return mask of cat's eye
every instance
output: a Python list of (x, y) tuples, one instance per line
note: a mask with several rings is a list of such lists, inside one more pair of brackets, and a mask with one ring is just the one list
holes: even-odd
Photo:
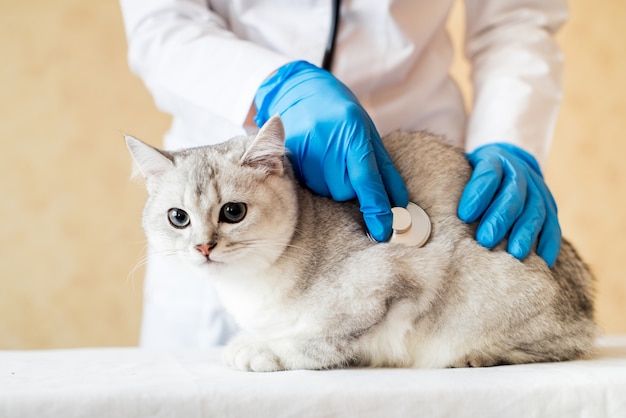
[(246, 215), (247, 211), (247, 207), (245, 203), (239, 202), (229, 202), (222, 206), (220, 213), (220, 218), (218, 219), (222, 222), (231, 223), (237, 223), (242, 221)]
[(187, 212), (181, 209), (177, 208), (173, 208), (168, 211), (168, 217), (170, 224), (176, 228), (181, 229), (186, 228), (190, 223), (190, 218)]

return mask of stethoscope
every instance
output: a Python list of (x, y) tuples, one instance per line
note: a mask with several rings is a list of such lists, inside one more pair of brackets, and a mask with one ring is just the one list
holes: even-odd
[(334, 55), (337, 34), (338, 30), (341, 4), (341, 0), (333, 0), (332, 3), (331, 24), (325, 51), (322, 63), (322, 68), (326, 69), (327, 71), (331, 71)]
[[(431, 233), (431, 223), (429, 217), (423, 209), (414, 203), (410, 202), (406, 208), (398, 207), (392, 208), (393, 218), (392, 231), (392, 235), (389, 242), (411, 246), (422, 247), (428, 240)], [(332, 5), (331, 24), (322, 64), (322, 68), (330, 72), (332, 66), (339, 23), (341, 0), (333, 0)], [(372, 241), (376, 242), (368, 233), (367, 234)]]

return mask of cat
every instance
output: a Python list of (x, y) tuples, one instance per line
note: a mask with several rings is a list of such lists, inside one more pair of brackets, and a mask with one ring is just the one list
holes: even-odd
[(568, 240), (563, 240), (560, 254), (552, 270), (534, 251), (522, 262), (507, 253), (504, 242), (490, 251), (474, 239), (476, 225), (463, 223), (457, 216), (458, 201), (473, 170), (462, 151), (427, 133), (394, 132), (382, 140), (407, 185), (410, 200), (423, 208), (431, 218), (432, 232), (429, 241), (421, 248), (391, 243), (374, 243), (367, 237), (357, 201), (337, 202), (314, 194), (296, 180), (284, 147), (285, 135), (280, 117), (272, 117), (256, 135), (236, 137), (220, 144), (171, 152), (161, 151), (129, 136), (125, 139), (139, 171), (145, 178), (148, 194), (142, 222), (148, 241), (156, 250), (176, 254), (184, 263), (202, 271), (214, 284), (224, 305), (243, 329), (224, 349), (224, 362), (237, 369), (255, 371), (360, 367), (404, 367), (427, 368), (474, 367), (587, 358), (592, 354), (596, 328), (593, 317), (593, 277)]

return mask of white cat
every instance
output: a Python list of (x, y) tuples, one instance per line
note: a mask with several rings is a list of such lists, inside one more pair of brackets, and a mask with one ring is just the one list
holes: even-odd
[(383, 140), (408, 188), (410, 200), (424, 208), (432, 222), (432, 238), (421, 248), (389, 243), (374, 244), (367, 238), (357, 202), (340, 203), (313, 194), (297, 182), (285, 154), (283, 126), (279, 118), (274, 116), (255, 136), (234, 138), (222, 144), (173, 152), (160, 151), (128, 136), (128, 147), (146, 182), (149, 195), (142, 222), (149, 242), (156, 250), (174, 254), (185, 263), (203, 271), (215, 285), (224, 304), (244, 330), (226, 346), (224, 360), (234, 368), (256, 371), (333, 368), (350, 366), (421, 367), (459, 367), (576, 359), (590, 355), (596, 330), (593, 320), (592, 275), (565, 239), (553, 270), (533, 252), (522, 263), (507, 253), (503, 244), (489, 251), (474, 240), (475, 227), (457, 219), (458, 202), (472, 170), (463, 153), (429, 134), (396, 132)]

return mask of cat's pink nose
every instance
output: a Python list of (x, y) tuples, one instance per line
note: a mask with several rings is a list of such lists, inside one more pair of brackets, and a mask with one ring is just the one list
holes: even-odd
[(215, 248), (216, 244), (217, 243), (208, 243), (206, 244), (202, 244), (195, 247), (203, 256), (208, 257), (211, 251)]

